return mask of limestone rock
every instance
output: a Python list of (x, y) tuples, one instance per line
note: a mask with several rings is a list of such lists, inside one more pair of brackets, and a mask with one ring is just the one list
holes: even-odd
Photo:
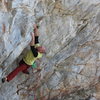
[[(1, 84), (2, 87), (0, 91), (1, 99), (8, 100), (32, 100), (35, 98), (41, 100), (85, 100), (88, 98), (91, 100), (100, 100), (100, 91), (98, 91), (100, 80), (100, 0), (1, 0), (0, 3), (0, 66), (1, 64), (0, 74), (1, 78), (11, 72), (18, 64), (18, 62), (25, 53), (26, 49), (24, 50), (28, 45), (31, 40), (30, 34), (33, 30), (33, 24), (36, 23), (41, 26), (39, 27), (40, 34), (40, 43), (46, 47), (47, 52), (39, 63), (43, 70), (39, 73), (33, 74), (30, 67), (30, 76), (26, 76), (21, 73), (10, 83)], [(21, 52), (23, 54), (20, 56)]]

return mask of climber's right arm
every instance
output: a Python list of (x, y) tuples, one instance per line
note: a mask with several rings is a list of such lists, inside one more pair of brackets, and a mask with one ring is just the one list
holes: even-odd
[(35, 42), (37, 39), (35, 41), (34, 34), (35, 33), (31, 33), (32, 39), (30, 43), (31, 50), (35, 58), (36, 57), (38, 56), (38, 51), (35, 47), (34, 44), (35, 46)]
[(34, 33), (30, 34), (32, 35), (32, 41), (30, 43), (31, 49), (34, 56), (35, 57), (39, 56), (38, 55), (38, 51), (36, 47), (39, 45), (39, 38), (38, 40), (39, 36), (39, 32), (38, 29), (36, 25), (34, 25)]

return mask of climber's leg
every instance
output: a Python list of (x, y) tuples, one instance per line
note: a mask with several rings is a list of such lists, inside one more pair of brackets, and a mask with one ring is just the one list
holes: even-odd
[(27, 69), (29, 68), (27, 68), (21, 72), (24, 72), (22, 73), (28, 74), (29, 74), (29, 73)]
[(29, 66), (26, 64), (20, 64), (19, 67), (18, 67), (13, 71), (6, 77), (8, 82), (14, 78), (18, 73), (25, 70), (30, 67), (31, 66)]
[[(31, 66), (28, 65), (25, 70), (21, 71), (24, 72), (22, 73), (29, 74), (28, 70), (27, 69)], [(26, 63), (22, 60), (21, 60), (19, 64), (19, 65), (24, 64)]]

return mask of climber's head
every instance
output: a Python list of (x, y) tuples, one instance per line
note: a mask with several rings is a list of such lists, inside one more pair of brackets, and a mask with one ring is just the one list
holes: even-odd
[(42, 53), (46, 53), (46, 51), (45, 47), (41, 46), (37, 47), (38, 52)]

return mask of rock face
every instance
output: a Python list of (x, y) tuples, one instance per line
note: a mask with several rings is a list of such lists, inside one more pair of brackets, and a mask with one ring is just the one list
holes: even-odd
[(40, 25), (39, 32), (40, 30), (40, 43), (46, 47), (47, 53), (42, 59), (41, 61), (37, 61), (38, 65), (42, 67), (42, 72), (34, 74), (30, 67), (30, 74), (29, 76), (19, 73), (17, 77), (10, 82), (5, 84), (0, 83), (1, 88), (0, 91), (0, 100), (99, 100), (100, 98), (100, 0), (1, 0), (0, 3), (0, 66), (1, 64), (0, 72), (1, 78), (11, 72), (14, 68), (18, 66), (18, 63), (21, 58), (26, 52), (26, 48), (31, 40), (30, 34), (33, 30), (33, 24), (36, 23)]

